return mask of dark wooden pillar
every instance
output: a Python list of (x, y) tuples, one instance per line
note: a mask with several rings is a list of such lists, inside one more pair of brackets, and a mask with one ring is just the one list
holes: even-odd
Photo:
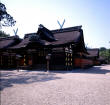
[(47, 64), (47, 71), (51, 70), (50, 69), (50, 64), (51, 54), (49, 54), (46, 56)]

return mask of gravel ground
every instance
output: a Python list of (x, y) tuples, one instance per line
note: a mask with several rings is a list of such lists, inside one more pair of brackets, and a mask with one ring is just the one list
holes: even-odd
[(1, 105), (110, 105), (110, 65), (104, 65), (102, 66), (96, 66), (89, 69), (84, 69), (86, 70), (80, 69), (78, 69), (70, 71), (54, 71), (49, 72), (33, 71), (23, 71), (17, 72), (16, 70), (10, 71), (0, 71), (1, 72), (1, 76), (0, 79), (1, 79), (0, 83), (1, 101)]

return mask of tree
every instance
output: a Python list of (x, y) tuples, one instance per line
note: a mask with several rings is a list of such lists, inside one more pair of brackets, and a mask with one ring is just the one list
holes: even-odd
[(0, 37), (9, 37), (10, 35), (5, 33), (4, 31), (0, 31)]
[(103, 47), (101, 48), (100, 49), (100, 53), (99, 53), (101, 57), (103, 57), (109, 64), (110, 62), (110, 49), (107, 49)]
[(105, 51), (107, 49), (105, 47), (101, 47), (100, 50), (101, 51)]
[(14, 26), (16, 22), (11, 15), (7, 13), (6, 8), (4, 4), (0, 3), (0, 21), (1, 27), (4, 26)]

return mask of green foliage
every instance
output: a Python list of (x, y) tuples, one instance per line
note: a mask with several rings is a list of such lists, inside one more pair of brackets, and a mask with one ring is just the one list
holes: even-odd
[(104, 49), (100, 48), (100, 52), (99, 55), (105, 59), (107, 63), (110, 63), (110, 49)]
[(0, 37), (9, 37), (10, 35), (5, 33), (4, 31), (0, 31)]
[(107, 49), (105, 47), (101, 47), (100, 50), (101, 51), (105, 51)]
[(16, 22), (11, 15), (7, 13), (6, 8), (4, 4), (0, 3), (0, 23), (1, 27), (4, 26), (14, 26)]

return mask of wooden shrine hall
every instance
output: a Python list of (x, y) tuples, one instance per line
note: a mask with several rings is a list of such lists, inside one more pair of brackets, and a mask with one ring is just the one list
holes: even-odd
[[(83, 33), (82, 26), (78, 26), (66, 28), (55, 30), (49, 30), (45, 27), (43, 25), (39, 25), (39, 27), (37, 33), (35, 33), (25, 34), (24, 39), (23, 39), (14, 45), (12, 46), (8, 46), (7, 49), (8, 55), (9, 57), (11, 54), (11, 53), (16, 55), (15, 59), (14, 60), (16, 59), (16, 67), (20, 67), (26, 69), (33, 69), (33, 68), (41, 70), (47, 70), (45, 69), (54, 70), (70, 70), (74, 68), (75, 68), (75, 62), (74, 58), (79, 55), (86, 54), (88, 54), (86, 49), (85, 47)], [(3, 62), (2, 57), (0, 60), (0, 67)], [(2, 52), (3, 54), (3, 51)]]
[(11, 47), (16, 45), (21, 42), (21, 40), (17, 35), (15, 36), (10, 37), (2, 38), (4, 37), (0, 38), (0, 68), (11, 68), (16, 67), (16, 53), (13, 53), (13, 51), (9, 49)]

